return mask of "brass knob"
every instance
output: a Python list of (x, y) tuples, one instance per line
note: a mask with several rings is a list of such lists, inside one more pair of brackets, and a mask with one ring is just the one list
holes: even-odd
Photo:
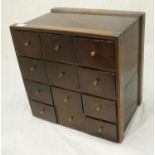
[(102, 106), (100, 104), (96, 109), (97, 113), (98, 112), (101, 110)]
[(37, 96), (40, 94), (41, 90), (42, 89), (38, 89), (37, 92), (36, 90), (34, 94)]
[(93, 86), (97, 86), (99, 82), (99, 79), (97, 79), (93, 81)]
[(60, 51), (60, 45), (56, 45), (55, 44), (54, 49), (56, 52)]
[(26, 47), (30, 46), (31, 42), (29, 41), (28, 41), (24, 43), (25, 48)]
[(42, 115), (44, 114), (46, 110), (44, 109), (42, 109), (39, 114)]
[(65, 102), (63, 103), (67, 103), (69, 99), (69, 97), (67, 96), (65, 96), (63, 101)]
[(74, 117), (72, 116), (68, 118), (68, 122), (72, 122), (72, 121)]
[(36, 66), (31, 66), (30, 69), (31, 73), (32, 72), (36, 69)]
[(60, 72), (59, 74), (59, 78), (62, 78), (64, 76), (65, 72)]
[(103, 127), (101, 125), (97, 130), (98, 133), (102, 133), (103, 131)]
[(96, 52), (95, 51), (91, 51), (90, 54), (90, 56), (94, 57), (96, 54)]

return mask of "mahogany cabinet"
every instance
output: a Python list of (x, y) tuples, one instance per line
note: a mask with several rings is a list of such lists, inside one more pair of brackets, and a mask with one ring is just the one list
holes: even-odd
[(51, 12), (25, 23), (11, 25), (10, 28), (19, 65), (33, 115), (39, 118), (52, 122), (100, 137), (116, 142), (122, 142), (126, 129), (130, 121), (142, 99), (143, 54), (144, 44), (144, 35), (145, 13), (141, 12), (119, 11), (98, 10), (92, 9), (58, 8), (53, 8)]

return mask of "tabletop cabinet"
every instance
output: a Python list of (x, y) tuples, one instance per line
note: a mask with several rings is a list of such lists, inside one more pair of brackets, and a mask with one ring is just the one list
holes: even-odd
[(141, 12), (113, 11), (88, 9), (60, 8), (53, 8), (51, 12), (25, 23), (15, 24), (10, 27), (16, 53), (20, 69), (33, 115), (39, 118), (97, 136), (103, 138), (116, 142), (122, 142), (125, 131), (134, 113), (141, 102), (142, 96), (143, 51), (144, 41), (144, 34), (145, 14)]

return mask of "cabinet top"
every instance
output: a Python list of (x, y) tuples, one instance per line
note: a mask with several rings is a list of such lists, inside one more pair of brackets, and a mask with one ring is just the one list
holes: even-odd
[(113, 37), (117, 37), (119, 36), (128, 28), (134, 23), (135, 23), (140, 16), (144, 14), (143, 12), (124, 11), (120, 11), (96, 9), (89, 9), (69, 8), (53, 8), (50, 13), (48, 13), (32, 20), (22, 24), (16, 24), (12, 26), (11, 27), (15, 29), (39, 31), (46, 31), (51, 32), (53, 31), (62, 33), (77, 34), (84, 34), (102, 36)]

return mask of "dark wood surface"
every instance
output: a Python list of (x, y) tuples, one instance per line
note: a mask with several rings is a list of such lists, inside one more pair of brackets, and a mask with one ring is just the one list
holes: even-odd
[(33, 115), (43, 119), (63, 125), (72, 128), (89, 133), (96, 136), (108, 139), (112, 141), (119, 142), (123, 140), (125, 131), (133, 115), (141, 101), (142, 97), (143, 52), (144, 44), (144, 32), (145, 14), (142, 12), (95, 10), (96, 9), (83, 9), (61, 8), (54, 8), (51, 12), (23, 24), (15, 24), (10, 27), (15, 48), (19, 64), (26, 89)]
[(31, 32), (17, 31), (13, 31), (13, 35), (12, 33), (14, 40), (15, 47), (17, 54), (17, 55), (30, 57), (39, 58), (43, 58), (43, 55), (40, 42), (39, 34), (37, 33)]
[(42, 119), (52, 122), (56, 123), (57, 121), (56, 119), (54, 107), (43, 104), (42, 103), (30, 100), (30, 104), (32, 111), (33, 115)]
[(94, 14), (86, 14), (84, 15), (80, 13), (70, 13), (66, 12), (60, 13), (56, 12), (54, 13), (48, 13), (38, 18), (37, 18), (25, 23), (26, 25), (26, 27), (42, 27), (52, 29), (57, 29), (62, 28), (67, 30), (71, 29), (72, 30), (77, 30), (81, 31), (83, 30), (91, 32), (100, 32), (102, 35), (105, 34), (112, 36), (117, 36), (121, 34), (128, 26), (137, 20), (137, 17), (133, 16), (124, 16), (126, 17), (119, 15), (109, 15), (103, 14), (102, 16)]
[(90, 118), (86, 118), (85, 124), (86, 130), (89, 133), (96, 136), (108, 139), (112, 141), (117, 141), (117, 129), (116, 125), (107, 123), (102, 121), (95, 120)]
[(74, 49), (73, 38), (70, 36), (65, 35), (64, 37), (64, 35), (60, 35), (52, 34), (42, 33), (41, 35), (41, 39), (44, 52), (45, 56), (46, 59), (49, 60), (59, 61), (66, 62), (73, 62), (74, 64), (75, 60), (75, 54)]
[(106, 100), (95, 97), (84, 95), (81, 97), (83, 98), (84, 114), (88, 116), (95, 117), (93, 118), (98, 118), (103, 120), (116, 123), (117, 119), (116, 121), (116, 103), (113, 101)]
[(56, 88), (52, 88), (53, 97), (55, 106), (61, 109), (68, 110), (68, 111), (72, 111), (78, 114), (79, 113), (83, 113), (82, 104), (81, 96), (80, 93), (75, 92), (71, 91), (63, 90), (65, 89)]
[(110, 40), (104, 40), (92, 39), (80, 38), (76, 38), (74, 39), (76, 48), (76, 53), (77, 63), (84, 66), (92, 67), (110, 70), (115, 70), (115, 55), (114, 42)]
[(29, 80), (25, 80), (24, 83), (25, 81), (25, 87), (27, 91), (28, 97), (31, 99), (41, 102), (48, 104), (53, 105), (53, 103), (51, 95), (50, 87), (47, 85), (35, 82), (33, 82)]
[(84, 68), (80, 67), (79, 66), (78, 70), (80, 85), (82, 93), (83, 92), (87, 92), (91, 94), (96, 94), (94, 95), (100, 96), (106, 98), (115, 99), (115, 75), (112, 73), (105, 72), (94, 70)]
[(48, 81), (47, 76), (45, 70), (45, 66), (44, 61), (33, 59), (23, 57), (19, 57), (19, 62), (21, 70), (23, 77), (28, 79), (40, 82), (46, 82)]
[(79, 83), (77, 73), (76, 67), (73, 65), (64, 64), (52, 62), (46, 62), (47, 71), (49, 82), (53, 85), (62, 87), (66, 88), (75, 89), (79, 89)]
[(85, 122), (85, 118), (84, 115), (79, 113), (79, 114), (72, 112), (74, 111), (64, 110), (57, 108), (56, 111), (58, 119), (58, 123), (64, 126), (65, 126), (76, 129), (81, 131), (85, 131), (85, 127), (84, 126)]
[(132, 77), (131, 79), (124, 89), (124, 100), (126, 104), (125, 103), (124, 110), (124, 115), (125, 113), (124, 118), (125, 124), (124, 128), (126, 129), (136, 109), (138, 105), (138, 90), (137, 92), (138, 88), (138, 84), (137, 79), (138, 75), (136, 72)]

